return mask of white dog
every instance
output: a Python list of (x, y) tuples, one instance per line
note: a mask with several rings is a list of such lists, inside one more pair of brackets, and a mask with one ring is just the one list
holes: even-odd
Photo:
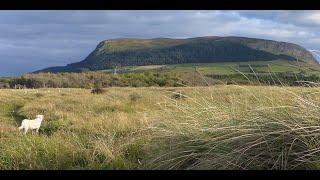
[(24, 129), (24, 133), (25, 135), (30, 128), (31, 131), (35, 129), (38, 134), (39, 129), (41, 125), (41, 123), (44, 117), (43, 115), (38, 115), (37, 114), (36, 119), (32, 120), (26, 119), (22, 120), (21, 126), (17, 129), (21, 130)]

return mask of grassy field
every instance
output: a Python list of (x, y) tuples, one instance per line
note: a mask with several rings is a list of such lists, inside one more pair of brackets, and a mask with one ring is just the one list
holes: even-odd
[[(0, 169), (320, 169), (320, 88), (220, 85), (209, 87), (162, 88), (107, 88), (103, 94), (91, 94), (89, 89), (62, 89), (16, 90), (6, 89), (0, 90)], [(40, 135), (28, 133), (25, 137), (17, 128), (23, 118), (34, 118), (36, 114), (44, 114), (45, 119), (40, 129)]]
[[(239, 74), (239, 72), (246, 73), (251, 73), (252, 68), (256, 73), (266, 73), (273, 72), (271, 73), (287, 72), (298, 73), (302, 70), (309, 74), (315, 74), (320, 75), (320, 67), (313, 67), (313, 68), (309, 65), (301, 63), (299, 64), (296, 62), (290, 62), (283, 60), (276, 60), (274, 61), (263, 61), (233, 62), (213, 63), (185, 64), (163, 65), (138, 66), (132, 66), (118, 67), (118, 72), (137, 72), (152, 71), (184, 73), (193, 72), (196, 70), (204, 75), (216, 74), (223, 75)], [(102, 70), (102, 72), (114, 72), (113, 68), (106, 70)], [(251, 68), (250, 70), (249, 64)]]

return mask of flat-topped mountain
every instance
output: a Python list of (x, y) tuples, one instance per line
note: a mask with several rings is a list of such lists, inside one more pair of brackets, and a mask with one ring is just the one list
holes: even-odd
[(223, 37), (211, 36), (209, 37), (202, 37), (182, 39), (157, 38), (153, 39), (117, 39), (107, 40), (100, 42), (93, 52), (92, 52), (82, 61), (58, 67), (50, 67), (36, 72), (80, 72), (84, 70), (99, 70), (112, 68), (116, 66), (131, 66), (154, 65), (174, 64), (197, 63), (232, 62), (255, 61), (267, 61), (278, 60), (297, 61), (304, 62), (311, 65), (320, 65), (312, 54), (304, 48), (296, 44), (269, 40), (241, 37)]

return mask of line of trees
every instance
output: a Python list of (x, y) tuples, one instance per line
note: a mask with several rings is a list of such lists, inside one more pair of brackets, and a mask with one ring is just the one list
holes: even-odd
[(4, 79), (0, 79), (0, 88), (14, 88), (18, 89), (25, 88), (92, 88), (97, 84), (102, 87), (107, 87), (118, 86), (123, 87), (127, 86), (136, 87), (161, 86), (179, 86), (177, 82), (179, 81), (178, 77), (173, 73), (168, 74), (166, 73), (152, 73), (148, 72), (140, 73), (132, 73), (120, 74), (116, 75), (100, 72), (86, 72), (82, 73), (48, 73), (26, 74), (22, 76), (18, 77)]
[(0, 79), (0, 88), (13, 88), (17, 89), (28, 88), (92, 88), (96, 86), (103, 87), (103, 88), (116, 86), (119, 87), (141, 87), (158, 86), (162, 87), (164, 86), (168, 87), (187, 86), (202, 86), (218, 84), (241, 84), (260, 85), (258, 84), (267, 85), (282, 85), (293, 86), (298, 85), (295, 81), (301, 81), (320, 82), (320, 77), (316, 75), (305, 75), (301, 73), (293, 74), (295, 73), (279, 73), (275, 74), (261, 73), (256, 74), (254, 73), (246, 73), (245, 76), (240, 74), (223, 75), (213, 74), (204, 76), (196, 72), (183, 73), (173, 72), (150, 72), (126, 73), (114, 75), (110, 73), (98, 72), (84, 72), (82, 73), (49, 73), (27, 74), (19, 77), (5, 78)]

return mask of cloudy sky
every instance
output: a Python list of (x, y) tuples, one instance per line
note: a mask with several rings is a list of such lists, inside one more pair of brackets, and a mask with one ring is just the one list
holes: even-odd
[(242, 36), (269, 39), (296, 43), (301, 45), (308, 49), (320, 49), (320, 11), (0, 11), (0, 76), (10, 76), (41, 69), (46, 67), (53, 66), (65, 65), (69, 63), (83, 60), (96, 46), (101, 40), (116, 38), (154, 38), (159, 37), (182, 38), (202, 36)]

